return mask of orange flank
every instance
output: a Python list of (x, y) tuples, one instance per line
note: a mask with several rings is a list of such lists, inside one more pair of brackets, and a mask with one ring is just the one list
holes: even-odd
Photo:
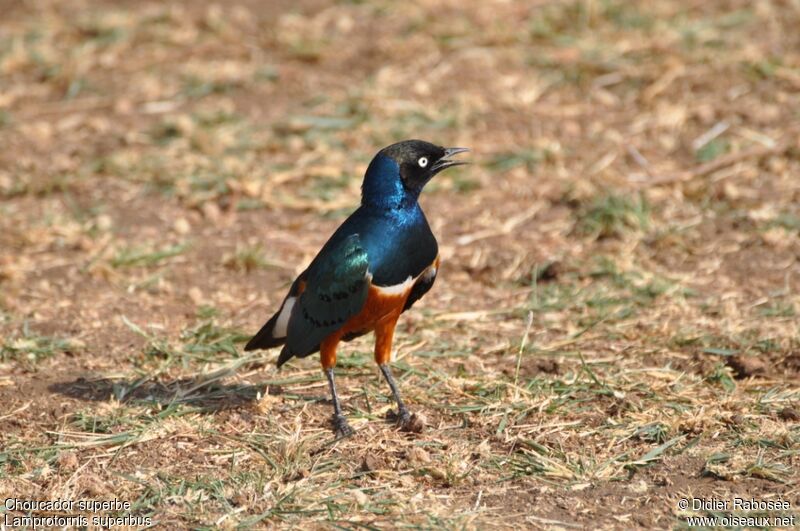
[[(393, 288), (387, 289), (370, 285), (366, 302), (360, 312), (345, 322), (344, 326), (326, 338), (320, 345), (321, 363), (324, 369), (332, 368), (336, 362), (336, 354), (337, 346), (341, 339), (351, 333), (364, 333), (375, 330), (376, 339), (375, 346), (375, 360), (378, 365), (388, 364), (391, 360), (391, 351), (395, 327), (414, 285), (424, 277), (431, 275), (435, 275), (439, 268), (440, 260), (438, 255), (433, 264), (412, 281), (409, 277), (405, 290), (392, 292)], [(301, 293), (305, 287), (305, 283), (301, 283), (298, 288)]]
[(379, 364), (388, 362), (390, 358), (393, 334), (395, 326), (411, 290), (411, 285), (404, 293), (387, 295), (380, 292), (379, 288), (370, 285), (367, 299), (361, 311), (345, 323), (343, 327), (329, 336), (322, 343), (320, 349), (322, 367), (326, 369), (333, 367), (336, 362), (336, 348), (342, 337), (352, 332), (360, 333), (374, 330), (376, 334), (375, 359)]

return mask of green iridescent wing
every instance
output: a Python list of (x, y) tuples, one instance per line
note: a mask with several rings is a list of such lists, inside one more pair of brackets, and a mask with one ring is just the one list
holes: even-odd
[(341, 241), (332, 248), (324, 250), (322, 255), (309, 268), (306, 287), (294, 306), (288, 325), (287, 341), (280, 356), (279, 365), (293, 356), (303, 357), (315, 352), (325, 338), (342, 327), (346, 321), (360, 312), (366, 301), (369, 289), (369, 283), (367, 278), (369, 265), (367, 252), (361, 247), (358, 235), (354, 234)]

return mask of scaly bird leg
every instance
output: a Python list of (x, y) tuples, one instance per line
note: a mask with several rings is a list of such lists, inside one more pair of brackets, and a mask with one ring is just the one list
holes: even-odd
[(404, 426), (407, 425), (411, 417), (399, 394), (397, 387), (394, 381), (389, 363), (391, 359), (391, 351), (394, 331), (399, 315), (399, 313), (388, 316), (378, 323), (375, 329), (376, 340), (375, 347), (375, 360), (389, 385), (395, 400), (398, 406), (398, 410), (395, 417), (398, 423)]
[(328, 381), (333, 403), (334, 411), (332, 422), (335, 433), (337, 439), (344, 438), (350, 436), (354, 433), (343, 414), (336, 390), (334, 379), (333, 367), (336, 361), (336, 347), (339, 340), (335, 336), (324, 340), (320, 348), (321, 355), (321, 362)]
[(347, 437), (354, 433), (353, 428), (352, 430), (342, 412), (334, 381), (333, 368), (327, 368), (325, 371), (328, 381), (333, 403), (334, 411), (332, 422), (337, 439)]
[(406, 425), (410, 420), (410, 415), (408, 410), (400, 397), (396, 384), (393, 378), (390, 366), (387, 364), (380, 364), (379, 367), (389, 385), (398, 407), (396, 418), (399, 424)]

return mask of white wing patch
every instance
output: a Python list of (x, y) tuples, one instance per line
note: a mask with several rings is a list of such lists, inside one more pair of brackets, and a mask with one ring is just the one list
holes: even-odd
[(297, 297), (288, 297), (283, 306), (273, 329), (272, 334), (273, 338), (279, 338), (286, 337), (288, 326), (290, 316)]

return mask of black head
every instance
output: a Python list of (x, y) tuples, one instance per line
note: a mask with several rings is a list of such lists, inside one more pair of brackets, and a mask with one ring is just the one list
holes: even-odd
[(450, 156), (470, 150), (466, 148), (445, 148), (420, 140), (407, 140), (388, 146), (381, 151), (382, 154), (392, 159), (399, 167), (400, 176), (403, 184), (408, 190), (419, 191), (435, 175), (445, 169), (453, 166), (467, 164), (465, 161), (450, 160)]

